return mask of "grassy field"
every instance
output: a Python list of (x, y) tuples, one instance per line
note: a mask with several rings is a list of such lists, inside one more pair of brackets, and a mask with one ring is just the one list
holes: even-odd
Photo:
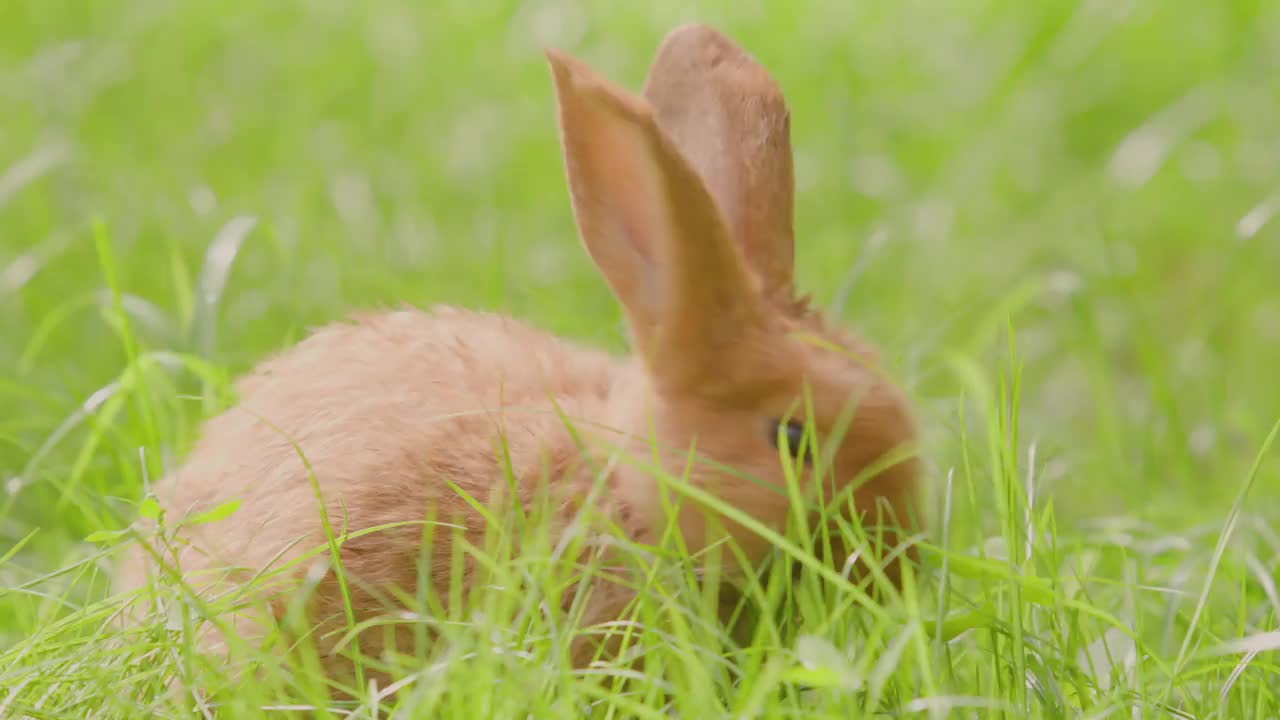
[[(332, 717), (1091, 717), (1278, 718), (1280, 713), (1280, 448), (1272, 445), (1280, 410), (1280, 4), (1258, 0), (843, 2), (574, 3), (567, 0), (307, 2), (10, 0), (0, 12), (0, 718), (189, 717), (195, 700), (162, 691), (175, 676), (210, 688), (224, 718), (278, 717), (292, 707), (326, 706)], [(717, 23), (770, 66), (791, 101), (797, 162), (798, 276), (819, 302), (877, 342), (918, 405), (926, 431), (928, 552), (905, 593), (862, 608), (855, 593), (804, 581), (761, 598), (782, 621), (762, 624), (749, 648), (728, 650), (683, 573), (642, 598), (636, 614), (650, 663), (640, 678), (606, 667), (575, 674), (562, 662), (557, 637), (527, 605), (554, 564), (532, 556), (497, 576), (528, 591), (493, 594), (482, 612), (450, 619), (449, 642), (405, 663), (407, 682), (395, 698), (329, 703), (308, 659), (269, 661), (258, 679), (239, 681), (196, 655), (181, 617), (124, 632), (110, 622), (124, 600), (109, 594), (118, 530), (137, 517), (144, 486), (177, 463), (236, 375), (317, 325), (357, 309), (443, 302), (502, 310), (559, 333), (622, 351), (618, 309), (575, 239), (555, 133), (551, 86), (540, 48), (558, 44), (635, 88), (661, 35), (690, 18)]]

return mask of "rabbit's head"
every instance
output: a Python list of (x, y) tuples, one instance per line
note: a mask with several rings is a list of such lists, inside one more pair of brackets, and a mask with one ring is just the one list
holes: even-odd
[[(674, 30), (661, 44), (641, 96), (624, 91), (560, 50), (547, 50), (556, 89), (561, 139), (573, 208), (582, 241), (624, 309), (636, 356), (636, 379), (615, 390), (615, 421), (641, 439), (671, 450), (667, 468), (775, 530), (783, 527), (791, 510), (786, 465), (793, 467), (801, 491), (825, 498), (825, 505), (853, 508), (865, 525), (906, 525), (918, 467), (912, 455), (913, 421), (902, 393), (877, 369), (872, 349), (833, 326), (797, 294), (793, 285), (793, 181), (788, 109), (776, 82), (749, 55), (716, 30), (691, 24)], [(664, 508), (651, 480), (626, 475), (615, 488), (633, 513), (658, 523)], [(712, 541), (712, 528), (704, 511), (691, 506), (680, 515), (681, 528), (691, 548)], [(722, 522), (751, 559), (760, 559), (770, 546), (763, 538), (729, 519)], [(833, 561), (842, 562), (851, 548), (839, 548)]]

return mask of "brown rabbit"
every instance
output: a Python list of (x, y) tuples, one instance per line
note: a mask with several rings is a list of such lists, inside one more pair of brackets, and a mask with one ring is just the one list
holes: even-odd
[[(608, 474), (599, 508), (637, 542), (651, 541), (667, 521), (654, 473), (632, 463), (599, 464), (621, 448), (651, 459), (655, 442), (664, 468), (775, 530), (783, 530), (790, 512), (778, 442), (796, 450), (798, 422), (811, 422), (820, 437), (848, 427), (824, 464), (823, 492), (836, 492), (858, 479), (852, 505), (872, 523), (885, 505), (900, 522), (908, 522), (918, 463), (902, 451), (915, 441), (912, 417), (901, 393), (875, 369), (872, 349), (824, 322), (793, 290), (792, 173), (788, 111), (777, 85), (751, 57), (716, 30), (694, 24), (676, 29), (662, 42), (641, 98), (616, 87), (564, 52), (548, 49), (569, 189), (581, 240), (625, 312), (635, 355), (623, 360), (550, 336), (508, 317), (450, 308), (369, 315), (319, 329), (292, 349), (266, 361), (239, 384), (240, 404), (208, 422), (198, 445), (161, 491), (168, 521), (239, 498), (244, 504), (225, 520), (184, 528), (175, 565), (197, 589), (216, 586), (191, 574), (232, 565), (251, 575), (325, 543), (317, 489), (335, 533), (400, 522), (409, 524), (345, 540), (340, 552), (351, 602), (331, 571), (317, 580), (310, 610), (316, 618), (340, 616), (351, 606), (358, 621), (384, 612), (378, 588), (416, 588), (425, 517), (460, 525), (467, 539), (478, 546), (486, 524), (450, 483), (483, 503), (507, 488), (507, 463), (521, 503), (547, 488), (561, 504), (566, 525), (604, 466)], [(705, 508), (686, 502), (677, 518), (684, 541), (695, 552), (716, 539)], [(430, 581), (448, 587), (452, 539), (447, 531), (434, 533)], [(586, 622), (608, 620), (626, 604), (626, 592), (603, 588), (587, 607)], [(771, 544), (738, 523), (722, 524), (752, 562), (765, 558)], [(360, 649), (376, 656), (383, 648), (383, 634), (371, 632)], [(142, 583), (141, 553), (123, 575), (133, 584)], [(586, 662), (590, 648), (579, 644), (573, 661)], [(802, 471), (802, 482), (819, 486), (811, 469)], [(236, 632), (251, 637), (255, 628), (246, 621)], [(692, 445), (699, 460), (688, 467)]]

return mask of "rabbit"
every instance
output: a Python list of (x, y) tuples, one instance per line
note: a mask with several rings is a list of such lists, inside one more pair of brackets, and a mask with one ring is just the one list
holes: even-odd
[[(477, 546), (486, 523), (458, 491), (484, 502), (508, 490), (508, 467), (520, 503), (549, 492), (564, 530), (587, 497), (636, 543), (654, 542), (667, 521), (656, 474), (635, 464), (608, 461), (622, 451), (659, 459), (663, 469), (780, 532), (790, 515), (783, 465), (802, 443), (799, 423), (811, 422), (821, 437), (853, 413), (821, 479), (798, 458), (802, 482), (835, 493), (857, 480), (852, 506), (867, 518), (889, 517), (906, 527), (919, 482), (915, 420), (904, 392), (878, 369), (874, 347), (829, 322), (794, 288), (793, 182), (789, 111), (776, 82), (750, 55), (715, 28), (690, 23), (664, 37), (639, 95), (622, 89), (562, 50), (546, 48), (569, 195), (580, 241), (622, 309), (633, 353), (622, 357), (551, 335), (512, 317), (450, 306), (359, 314), (313, 331), (298, 344), (267, 359), (237, 382), (238, 404), (207, 421), (189, 457), (156, 489), (168, 523), (239, 498), (241, 506), (224, 519), (180, 528), (172, 567), (205, 594), (241, 581), (325, 543), (323, 508), (335, 533), (398, 523), (403, 525), (346, 539), (337, 553), (349, 582), (344, 589), (331, 570), (313, 580), (309, 618), (341, 617), (351, 607), (358, 622), (385, 612), (378, 589), (419, 587), (424, 517), (449, 522)], [(726, 531), (751, 563), (763, 563), (772, 544), (742, 525), (686, 502), (675, 520), (690, 552), (706, 548)], [(621, 588), (598, 588), (582, 617), (585, 624), (614, 619), (630, 598)], [(437, 531), (427, 554), (431, 586), (448, 588), (453, 537)], [(135, 551), (122, 571), (126, 586), (139, 587), (162, 553)], [(360, 638), (362, 654), (373, 657), (385, 649), (382, 632)], [(597, 647), (575, 644), (571, 661), (587, 664)], [(230, 627), (238, 636), (255, 637), (256, 625), (238, 620)], [(286, 585), (268, 606), (279, 615), (290, 594)], [(202, 576), (220, 568), (238, 568), (214, 580)], [(602, 492), (591, 494), (602, 471)]]

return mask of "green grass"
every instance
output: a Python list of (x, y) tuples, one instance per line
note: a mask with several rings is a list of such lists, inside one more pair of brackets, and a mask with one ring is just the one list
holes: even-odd
[[(0, 717), (187, 717), (192, 698), (162, 692), (174, 676), (210, 688), (225, 717), (277, 717), (284, 707), (330, 704), (336, 716), (475, 717), (1137, 717), (1260, 718), (1280, 716), (1280, 447), (1280, 220), (1280, 4), (1253, 0), (1092, 2), (731, 2), (630, 4), (468, 0), (295, 3), (11, 0), (0, 13), (0, 664)], [(204, 418), (226, 404), (228, 380), (316, 325), (360, 308), (445, 302), (506, 311), (556, 332), (621, 350), (618, 310), (575, 239), (555, 136), (551, 88), (540, 46), (557, 43), (636, 88), (659, 37), (675, 23), (696, 18), (720, 24), (770, 67), (790, 98), (797, 155), (798, 276), (818, 300), (876, 341), (918, 404), (927, 433), (926, 552), (906, 590), (874, 606), (845, 582), (772, 582), (751, 591), (766, 613), (747, 649), (727, 649), (707, 590), (672, 537), (661, 562), (642, 560), (636, 639), (649, 660), (641, 677), (608, 667), (577, 675), (564, 666), (565, 618), (539, 612), (572, 582), (550, 549), (511, 556), (511, 532), (480, 549), (502, 591), (482, 594), (479, 613), (432, 616), (426, 596), (413, 622), (434, 623), (450, 639), (402, 662), (414, 674), (394, 701), (332, 704), (305, 651), (287, 659), (247, 646), (241, 652), (266, 664), (257, 678), (239, 681), (193, 651), (188, 613), (124, 632), (111, 622), (124, 600), (109, 593), (117, 531), (137, 517), (144, 486), (178, 462)], [(779, 559), (803, 563), (806, 548), (790, 544)]]

